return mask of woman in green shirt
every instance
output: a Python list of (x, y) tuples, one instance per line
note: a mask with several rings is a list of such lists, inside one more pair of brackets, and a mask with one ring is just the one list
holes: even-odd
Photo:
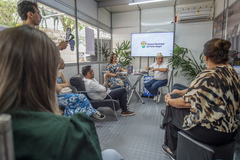
[(69, 160), (73, 159), (90, 160), (101, 160), (102, 156), (98, 138), (93, 121), (89, 117), (84, 114), (78, 113), (70, 117), (65, 117), (60, 115), (58, 106), (56, 100), (56, 92), (57, 69), (59, 65), (60, 58), (59, 51), (55, 44), (50, 40), (46, 34), (30, 26), (21, 26), (14, 28), (6, 29), (0, 33), (0, 109), (0, 113), (8, 113), (12, 115), (12, 125), (14, 141), (15, 157), (16, 160), (23, 159), (40, 159), (49, 160), (58, 159)]

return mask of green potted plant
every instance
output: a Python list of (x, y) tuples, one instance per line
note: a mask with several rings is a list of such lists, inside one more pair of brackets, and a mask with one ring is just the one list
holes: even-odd
[(114, 52), (115, 53), (116, 53), (118, 57), (118, 61), (124, 68), (130, 64), (131, 64), (131, 61), (136, 58), (132, 57), (131, 56), (131, 49), (130, 51), (131, 47), (130, 42), (131, 41), (125, 40), (120, 44), (121, 43), (116, 43), (116, 47), (117, 47)]
[[(99, 53), (103, 55), (103, 61), (108, 61), (108, 57), (110, 56), (111, 52), (109, 48), (107, 48), (107, 44), (105, 42), (102, 46), (101, 43), (99, 43), (99, 49), (100, 47)], [(98, 49), (97, 43), (95, 43), (95, 55), (97, 52), (97, 47)]]
[(180, 70), (180, 72), (183, 76), (187, 77), (187, 81), (188, 80), (191, 82), (202, 70), (206, 68), (206, 66), (203, 57), (203, 53), (201, 53), (199, 57), (200, 61), (200, 63), (198, 63), (190, 50), (186, 48), (178, 46), (176, 43), (174, 46), (173, 57), (171, 58), (169, 62), (172, 66), (172, 67), (176, 69), (181, 69), (177, 71), (176, 71), (174, 75), (176, 77)]

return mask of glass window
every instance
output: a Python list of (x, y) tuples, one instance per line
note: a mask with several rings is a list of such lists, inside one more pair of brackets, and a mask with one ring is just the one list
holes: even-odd
[(76, 45), (73, 43), (76, 42), (75, 18), (64, 13), (56, 10), (43, 4), (39, 3), (38, 2), (39, 12), (40, 10), (42, 16), (42, 20), (39, 26), (39, 29), (45, 32), (53, 41), (57, 46), (61, 41), (66, 41), (66, 32), (68, 28), (71, 28), (71, 33), (74, 37), (73, 41), (70, 41), (68, 47), (64, 50), (60, 51), (61, 57), (64, 59), (65, 63), (75, 63), (77, 62), (76, 53)]
[[(108, 61), (109, 55), (110, 57), (111, 49), (111, 34), (105, 31), (100, 29), (99, 32), (99, 50), (100, 60), (103, 61)], [(96, 39), (95, 44), (97, 44), (97, 40)]]
[(21, 25), (22, 23), (21, 19), (18, 14), (17, 9), (17, 0), (0, 0), (0, 26), (7, 27), (13, 27)]

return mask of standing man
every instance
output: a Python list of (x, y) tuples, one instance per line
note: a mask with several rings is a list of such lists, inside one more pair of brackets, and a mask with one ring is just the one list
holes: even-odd
[(154, 95), (154, 100), (157, 100), (157, 95), (158, 89), (159, 87), (167, 85), (168, 79), (168, 68), (169, 64), (167, 62), (163, 62), (163, 57), (162, 53), (157, 53), (156, 58), (156, 62), (151, 65), (147, 67), (146, 66), (146, 70), (152, 70), (150, 71), (154, 72), (154, 79), (146, 83), (144, 87), (153, 95)]
[(93, 99), (94, 100), (98, 100), (109, 99), (111, 98), (107, 95), (109, 94), (112, 98), (112, 99), (119, 100), (120, 104), (120, 106), (122, 109), (121, 116), (131, 116), (135, 115), (135, 113), (128, 110), (127, 107), (127, 92), (125, 88), (119, 88), (112, 90), (111, 90), (106, 86), (108, 86), (107, 81), (107, 75), (104, 76), (104, 84), (102, 85), (100, 85), (98, 81), (94, 78), (94, 72), (91, 66), (89, 64), (88, 66), (84, 66), (82, 69), (82, 73), (84, 77), (83, 79), (85, 86), (86, 91), (89, 92), (93, 92), (91, 93), (87, 93), (89, 98)]
[[(38, 8), (37, 4), (29, 1), (24, 1), (18, 4), (18, 13), (22, 20), (24, 25), (29, 25), (33, 27), (38, 26), (40, 24), (42, 17)], [(58, 46), (57, 46), (59, 50), (63, 50), (66, 49), (68, 43), (64, 41), (61, 41)]]

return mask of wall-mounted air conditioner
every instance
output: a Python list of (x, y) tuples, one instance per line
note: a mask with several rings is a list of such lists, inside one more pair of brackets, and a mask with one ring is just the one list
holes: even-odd
[(188, 10), (190, 9), (184, 10), (179, 10), (177, 14), (177, 19), (178, 23), (187, 23), (194, 22), (207, 21), (212, 19), (212, 8), (199, 8), (201, 9), (196, 9)]

